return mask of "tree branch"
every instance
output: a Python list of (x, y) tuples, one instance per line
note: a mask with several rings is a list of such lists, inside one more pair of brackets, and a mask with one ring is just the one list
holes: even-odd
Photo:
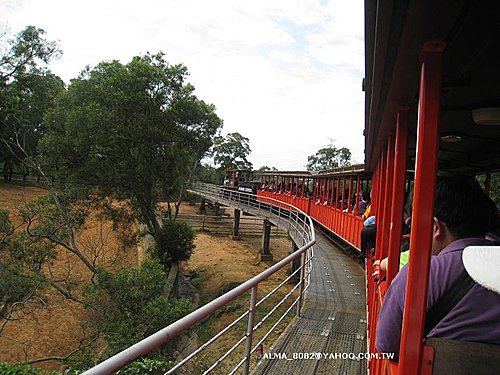
[(82, 338), (77, 348), (72, 351), (68, 354), (64, 356), (52, 356), (41, 358), (29, 360), (28, 360), (23, 364), (33, 364), (38, 363), (55, 360), (63, 362), (75, 354), (84, 349), (90, 346), (98, 340), (101, 335), (100, 331), (93, 335), (93, 336), (90, 341), (85, 344), (84, 344), (86, 337)]

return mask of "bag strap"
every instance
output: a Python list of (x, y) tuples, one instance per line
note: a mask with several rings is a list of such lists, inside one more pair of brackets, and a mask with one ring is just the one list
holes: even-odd
[(426, 337), (435, 326), (451, 311), (472, 287), (476, 283), (469, 275), (465, 269), (464, 271), (456, 282), (452, 286), (441, 298), (426, 314), (424, 337)]

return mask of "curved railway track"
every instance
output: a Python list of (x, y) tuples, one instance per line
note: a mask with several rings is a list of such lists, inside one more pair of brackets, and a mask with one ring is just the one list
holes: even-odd
[(335, 354), (366, 353), (366, 306), (364, 270), (357, 261), (336, 247), (323, 235), (318, 232), (310, 284), (306, 294), (306, 301), (301, 317), (295, 319), (283, 334), (273, 348), (264, 351), (264, 356), (253, 374), (257, 375), (274, 374), (367, 374), (367, 360), (362, 360), (325, 358), (294, 360), (294, 356), (303, 356), (315, 353)]

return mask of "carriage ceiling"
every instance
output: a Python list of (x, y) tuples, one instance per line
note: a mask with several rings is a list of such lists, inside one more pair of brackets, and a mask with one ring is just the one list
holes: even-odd
[(444, 41), (446, 45), (443, 62), (443, 84), (440, 117), (440, 136), (453, 135), (461, 137), (461, 142), (450, 143), (440, 140), (439, 169), (470, 173), (478, 173), (490, 170), (500, 170), (500, 125), (478, 125), (473, 121), (472, 110), (490, 107), (500, 107), (500, 2), (488, 0), (479, 1), (451, 0), (407, 0), (379, 1), (365, 0), (366, 74), (364, 86), (366, 92), (365, 103), (366, 108), (365, 127), (365, 162), (368, 169), (373, 171), (380, 153), (386, 148), (388, 135), (394, 133), (397, 110), (401, 106), (409, 106), (411, 115), (408, 160), (408, 168), (413, 169), (415, 150), (418, 92), (420, 68), (419, 57), (423, 44), (428, 41)]

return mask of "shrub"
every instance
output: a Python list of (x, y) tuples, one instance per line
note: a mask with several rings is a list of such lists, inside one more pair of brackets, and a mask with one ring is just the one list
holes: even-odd
[(165, 220), (163, 224), (160, 244), (156, 251), (156, 256), (164, 266), (168, 266), (173, 262), (184, 261), (189, 259), (195, 247), (194, 241), (195, 237), (195, 232), (188, 224), (173, 220)]
[(99, 329), (106, 334), (108, 345), (106, 356), (110, 356), (132, 345), (186, 315), (190, 310), (190, 302), (186, 300), (168, 298), (163, 294), (167, 284), (167, 278), (162, 266), (157, 260), (147, 260), (138, 269), (124, 269), (114, 274), (104, 271), (98, 273), (97, 284), (85, 288), (86, 300), (89, 306), (97, 307), (96, 316), (96, 323)]

